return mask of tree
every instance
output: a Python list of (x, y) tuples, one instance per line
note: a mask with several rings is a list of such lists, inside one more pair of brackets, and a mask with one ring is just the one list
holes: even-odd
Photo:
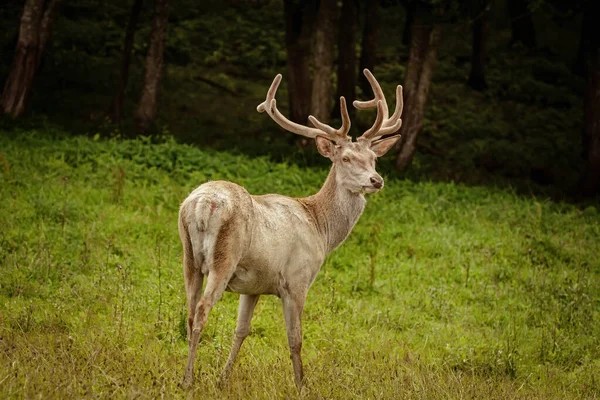
[[(396, 168), (400, 171), (406, 168), (412, 160), (416, 147), (416, 139), (423, 124), (424, 108), (427, 99), (437, 55), (441, 32), (441, 25), (434, 20), (434, 8), (426, 3), (418, 2), (415, 7), (413, 23), (411, 27), (409, 56), (404, 85), (403, 86), (405, 103), (403, 113), (402, 135), (398, 145), (399, 150), (396, 160)], [(435, 9), (436, 13), (442, 12)]]
[(471, 68), (468, 80), (468, 85), (476, 90), (485, 90), (487, 87), (484, 71), (486, 54), (485, 50), (487, 23), (489, 5), (483, 4), (484, 7), (477, 7), (473, 22), (472, 31), (472, 45)]
[(126, 29), (120, 66), (120, 73), (115, 95), (111, 107), (111, 117), (114, 122), (118, 122), (121, 118), (125, 92), (127, 85), (135, 32), (138, 19), (143, 4), (143, 0), (133, 0), (133, 2)]
[(157, 109), (158, 93), (164, 65), (164, 51), (167, 33), (168, 13), (168, 0), (155, 0), (153, 20), (150, 44), (146, 61), (146, 70), (142, 92), (135, 117), (136, 129), (139, 134), (143, 134), (147, 132), (155, 118)]
[(583, 138), (586, 161), (586, 171), (583, 180), (583, 194), (586, 196), (592, 196), (599, 193), (600, 189), (600, 30), (594, 17), (592, 1), (588, 0), (584, 9), (583, 22), (586, 26), (581, 31), (595, 33), (584, 38), (584, 49), (585, 69), (587, 80), (584, 103), (584, 133)]
[(310, 78), (309, 66), (312, 32), (316, 10), (316, 0), (300, 1), (284, 0), (285, 28), (285, 37), (287, 57), (288, 79), (289, 114), (292, 121), (299, 123), (306, 123), (310, 114), (312, 85)]
[[(336, 100), (336, 104), (333, 110), (334, 115), (340, 118), (339, 103), (340, 96), (344, 96), (348, 103), (352, 104), (356, 97), (356, 63), (357, 59), (356, 54), (356, 37), (357, 9), (356, 0), (344, 0), (343, 2), (339, 26), (338, 45), (337, 93)], [(351, 106), (349, 110), (351, 117), (354, 113), (354, 108)]]
[(337, 17), (337, 0), (320, 0), (315, 31), (313, 54), (313, 76), (311, 100), (311, 114), (322, 122), (328, 123), (330, 118), (332, 90), (332, 76), (334, 56), (335, 24)]
[(361, 88), (365, 93), (369, 93), (370, 89), (370, 84), (361, 72), (366, 68), (373, 72), (375, 71), (377, 40), (377, 29), (379, 22), (379, 16), (380, 0), (365, 0), (365, 15), (360, 60), (359, 64), (358, 81)]
[(57, 10), (61, 0), (26, 0), (24, 6), (20, 24), (19, 33), (13, 62), (0, 99), (0, 109), (4, 114), (8, 114), (16, 118), (22, 116), (28, 107), (32, 92), (34, 79), (38, 70), (50, 35)]
[(523, 0), (508, 0), (507, 3), (508, 11), (512, 30), (510, 44), (512, 45), (520, 43), (527, 47), (532, 48), (536, 46), (536, 34), (531, 12), (528, 8), (529, 1)]
[(418, 0), (406, 0), (406, 3), (404, 5), (406, 17), (402, 35), (402, 44), (405, 46), (409, 46), (411, 42), (411, 28), (414, 22), (414, 16)]
[[(595, 34), (594, 31), (595, 25), (589, 22), (590, 15), (588, 15), (583, 7), (585, 4), (585, 0), (582, 0), (577, 2), (569, 4), (569, 6), (574, 7), (577, 15), (578, 15), (580, 11), (583, 17), (582, 20), (580, 32), (580, 39), (577, 54), (572, 68), (574, 73), (585, 78), (586, 70), (586, 47), (588, 42), (587, 38)], [(559, 4), (564, 7), (563, 3)], [(585, 21), (587, 17), (588, 22)]]

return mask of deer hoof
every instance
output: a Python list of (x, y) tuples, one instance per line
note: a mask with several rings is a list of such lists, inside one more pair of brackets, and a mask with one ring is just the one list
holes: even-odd
[(182, 389), (187, 390), (191, 389), (191, 386), (192, 388), (194, 382), (194, 378), (193, 375), (189, 374), (186, 373), (183, 377), (179, 385)]
[(226, 367), (221, 373), (218, 379), (217, 384), (217, 385), (219, 389), (223, 389), (229, 380), (229, 378), (231, 373), (230, 369)]

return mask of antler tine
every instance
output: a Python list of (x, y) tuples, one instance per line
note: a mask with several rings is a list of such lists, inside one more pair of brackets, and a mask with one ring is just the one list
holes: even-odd
[(314, 116), (310, 115), (308, 118), (313, 125), (317, 128), (320, 129), (329, 134), (329, 138), (333, 140), (350, 140), (351, 138), (347, 136), (351, 126), (350, 118), (348, 112), (345, 98), (342, 95), (340, 98), (340, 111), (342, 119), (342, 125), (339, 129), (335, 129), (330, 126), (319, 121)]
[(382, 127), (377, 134), (370, 139), (374, 140), (380, 137), (397, 132), (400, 128), (402, 125), (402, 120), (398, 119), (393, 125)]
[(282, 128), (289, 131), (306, 137), (313, 138), (317, 136), (323, 136), (333, 141), (350, 140), (346, 135), (350, 128), (350, 121), (347, 110), (345, 100), (341, 98), (341, 105), (343, 102), (342, 119), (342, 127), (337, 130), (325, 124), (320, 122), (312, 116), (308, 116), (310, 120), (316, 128), (313, 128), (295, 123), (289, 120), (279, 112), (276, 106), (276, 102), (275, 95), (280, 83), (282, 79), (282, 75), (278, 74), (274, 79), (267, 93), (266, 100), (257, 106), (257, 111), (261, 113), (266, 111), (269, 116)]
[(378, 82), (374, 76), (369, 70), (365, 68), (363, 72), (370, 84), (374, 93), (375, 97), (374, 99), (367, 101), (362, 101), (354, 100), (353, 105), (358, 109), (364, 109), (373, 108), (377, 106), (377, 101), (382, 101), (383, 105), (384, 115), (384, 120), (388, 119), (388, 108), (386, 100), (383, 92)]
[(400, 128), (402, 124), (402, 120), (400, 119), (403, 109), (403, 105), (402, 86), (398, 85), (396, 89), (396, 105), (395, 110), (391, 117), (383, 122), (382, 127), (377, 134), (377, 135), (372, 138), (373, 140), (379, 137), (383, 136), (397, 132)]
[(340, 96), (340, 113), (342, 120), (342, 127), (340, 128), (341, 134), (345, 137), (346, 137), (351, 127), (351, 123), (349, 113), (347, 107), (346, 101), (344, 96)]
[(260, 113), (261, 113), (265, 111), (269, 112), (266, 109), (266, 105), (271, 103), (275, 96), (277, 90), (282, 79), (282, 75), (281, 74), (277, 74), (272, 83), (267, 93), (266, 100), (258, 105), (256, 110)]
[[(396, 104), (394, 112), (390, 119), (388, 118), (389, 112), (384, 94), (379, 84), (371, 72), (367, 68), (363, 71), (374, 92), (375, 98), (367, 101), (354, 101), (354, 106), (358, 109), (367, 109), (377, 107), (378, 111), (377, 119), (381, 116), (382, 121), (378, 130), (373, 129), (377, 124), (377, 120), (374, 126), (361, 136), (362, 139), (374, 140), (382, 136), (396, 132), (400, 127), (402, 123), (401, 117), (403, 106), (402, 86), (398, 85), (396, 89)], [(381, 109), (379, 107), (379, 102), (383, 103)]]
[(312, 128), (292, 122), (280, 113), (276, 106), (276, 101), (274, 98), (271, 102), (270, 112), (268, 109), (267, 114), (281, 127), (286, 130), (293, 133), (310, 138), (314, 138), (319, 135), (323, 135), (323, 132), (319, 129)]
[(381, 129), (383, 122), (384, 107), (382, 101), (377, 101), (377, 116), (375, 122), (372, 127), (363, 134), (360, 138), (368, 139), (372, 139), (376, 137)]
[(328, 136), (335, 136), (337, 132), (337, 130), (330, 126), (321, 122), (315, 117), (313, 115), (309, 115), (308, 118), (312, 125), (326, 133), (327, 133)]
[(384, 126), (388, 126), (396, 123), (396, 120), (400, 119), (403, 109), (403, 87), (399, 84), (396, 89), (396, 105), (395, 110), (391, 117), (387, 120)]
[(267, 93), (266, 100), (257, 106), (257, 111), (261, 113), (266, 111), (269, 116), (282, 128), (305, 137), (314, 138), (318, 135), (322, 135), (322, 131), (318, 129), (312, 128), (295, 123), (289, 120), (280, 113), (276, 106), (276, 99), (274, 98), (282, 78), (282, 74), (277, 74), (272, 83)]

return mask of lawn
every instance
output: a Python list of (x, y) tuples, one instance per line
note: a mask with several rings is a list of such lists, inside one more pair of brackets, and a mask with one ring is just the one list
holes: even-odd
[[(510, 189), (388, 178), (383, 192), (370, 196), (366, 210), (348, 240), (328, 258), (309, 293), (304, 318), (305, 398), (556, 398), (599, 398), (600, 394), (600, 215), (596, 206), (579, 206), (519, 195)], [(177, 216), (179, 204), (193, 188), (210, 179), (227, 179), (243, 185), (252, 193), (278, 193), (301, 197), (315, 192), (327, 174), (327, 169), (196, 148), (164, 138), (159, 144), (149, 139), (128, 140), (70, 137), (51, 131), (0, 132), (0, 398), (128, 398), (189, 397), (177, 386), (186, 361), (185, 306)], [(226, 360), (233, 337), (238, 295), (227, 292), (212, 312), (202, 338), (196, 365), (196, 383), (190, 395), (206, 398), (296, 398), (280, 302), (273, 296), (262, 296), (254, 316), (252, 333), (246, 340), (228, 386), (217, 388), (217, 377)]]

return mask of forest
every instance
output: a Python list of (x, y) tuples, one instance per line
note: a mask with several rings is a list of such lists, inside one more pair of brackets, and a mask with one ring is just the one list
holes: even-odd
[[(60, 397), (115, 398), (195, 397), (222, 398), (596, 398), (600, 397), (600, 44), (596, 0), (182, 0), (5, 0), (0, 6), (0, 335), (0, 398)], [(207, 180), (226, 180), (240, 184), (253, 194), (277, 193), (298, 198), (318, 192), (332, 163), (318, 153), (313, 141), (285, 131), (257, 109), (276, 74), (283, 74), (276, 107), (293, 122), (310, 127), (309, 115), (336, 128), (341, 125), (340, 96), (347, 100), (353, 138), (372, 126), (377, 110), (356, 110), (352, 101), (374, 98), (363, 69), (374, 72), (392, 111), (400, 84), (404, 101), (399, 141), (376, 166), (386, 183), (382, 192), (367, 196), (366, 210), (345, 243), (328, 256), (308, 295), (303, 317), (305, 389), (296, 392), (280, 300), (263, 295), (256, 308), (250, 332), (227, 385), (217, 385), (234, 336), (238, 295), (227, 292), (213, 310), (201, 337), (196, 364), (196, 382), (189, 393), (178, 386), (187, 356), (187, 311), (176, 217), (181, 203), (192, 190)]]

